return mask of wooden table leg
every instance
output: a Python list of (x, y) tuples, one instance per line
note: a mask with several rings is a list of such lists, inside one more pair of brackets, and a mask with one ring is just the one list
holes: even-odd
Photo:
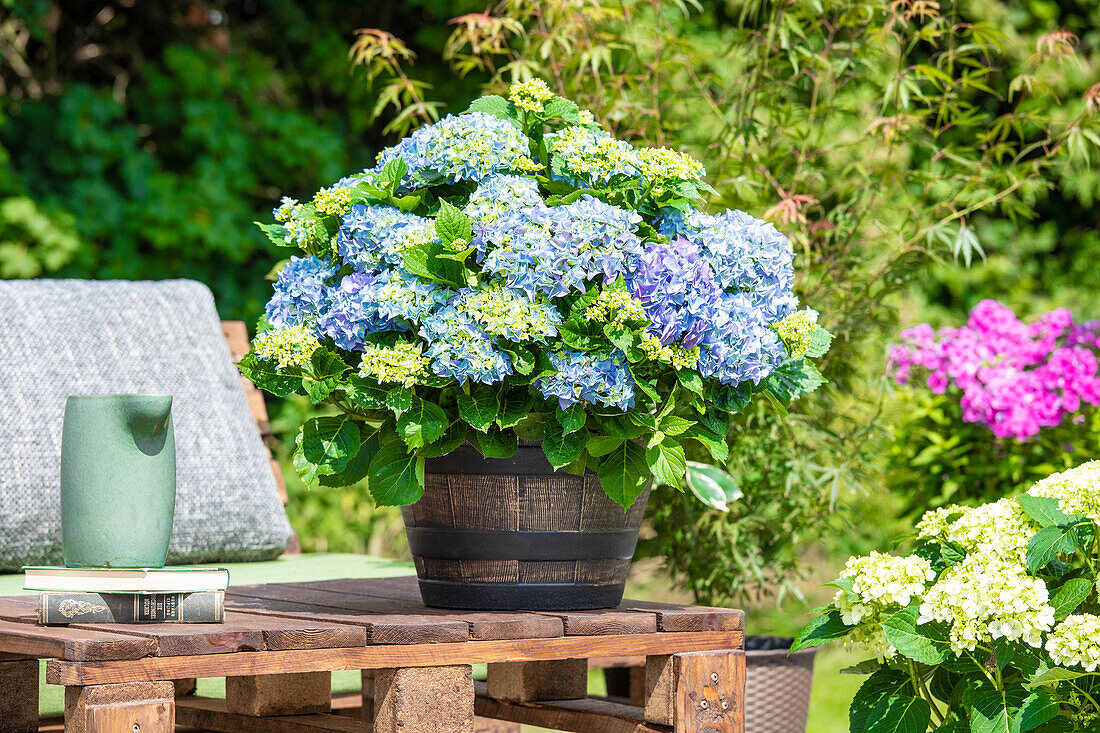
[(186, 678), (173, 680), (175, 695), (177, 697), (185, 697), (195, 694), (197, 687), (197, 678)]
[(0, 661), (0, 733), (36, 733), (38, 728), (39, 676), (39, 662), (35, 659), (22, 659), (10, 661)]
[(232, 676), (226, 678), (226, 706), (230, 713), (254, 716), (273, 716), (331, 712), (331, 672), (305, 672), (246, 676)]
[(173, 733), (175, 722), (174, 687), (172, 682), (165, 681), (65, 687), (65, 722), (66, 733), (117, 733), (121, 731), (139, 731), (143, 733)]
[(501, 700), (525, 702), (530, 701), (580, 699), (587, 697), (587, 683), (588, 667), (586, 659), (564, 659), (551, 661), (490, 663), (487, 667), (487, 692), (490, 697)]
[(724, 733), (744, 733), (744, 719), (745, 656), (742, 650), (687, 653), (669, 656), (652, 656), (647, 658), (645, 719), (649, 722), (673, 726), (675, 733), (719, 732)]
[(421, 668), (381, 669), (374, 672), (374, 733), (408, 733), (423, 731), (427, 733), (474, 733), (474, 688), (470, 665)]

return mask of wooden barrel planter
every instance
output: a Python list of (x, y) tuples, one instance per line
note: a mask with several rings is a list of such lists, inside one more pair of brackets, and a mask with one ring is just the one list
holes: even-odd
[(450, 455), (426, 461), (425, 492), (419, 502), (401, 509), (425, 605), (446, 608), (497, 610), (575, 610), (614, 607), (620, 603), (649, 493), (649, 485), (628, 513), (606, 496), (594, 472), (580, 477), (552, 468), (538, 444), (521, 444), (515, 455), (507, 459), (488, 459), (466, 444)]

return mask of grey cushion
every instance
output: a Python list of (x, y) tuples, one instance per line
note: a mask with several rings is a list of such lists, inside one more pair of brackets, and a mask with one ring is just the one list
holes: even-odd
[(245, 561), (277, 557), (285, 547), (291, 534), (264, 447), (226, 343), (210, 291), (200, 283), (183, 280), (147, 282), (59, 280), (0, 281), (0, 569), (15, 570), (22, 564), (60, 563), (59, 467), (64, 406), (68, 394), (172, 393), (177, 459), (177, 500), (169, 558), (171, 562)]

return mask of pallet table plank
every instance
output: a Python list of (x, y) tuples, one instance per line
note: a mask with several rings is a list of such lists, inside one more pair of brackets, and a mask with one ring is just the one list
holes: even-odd
[(645, 722), (642, 708), (596, 698), (547, 702), (509, 702), (488, 697), (485, 683), (475, 682), (475, 712), (480, 716), (556, 730), (586, 733), (597, 731), (604, 733), (671, 733), (672, 727)]
[(352, 717), (328, 714), (311, 714), (265, 717), (261, 718), (228, 712), (225, 700), (204, 698), (190, 698), (176, 701), (176, 719), (178, 724), (202, 730), (219, 731), (227, 733), (317, 733), (329, 731), (336, 733), (363, 733), (363, 722)]
[(32, 624), (1, 620), (0, 625), (0, 651), (40, 658), (54, 658), (72, 661), (99, 660), (133, 660), (151, 655), (155, 650), (155, 642), (150, 639), (133, 636), (96, 631), (68, 629), (63, 627), (40, 627)]

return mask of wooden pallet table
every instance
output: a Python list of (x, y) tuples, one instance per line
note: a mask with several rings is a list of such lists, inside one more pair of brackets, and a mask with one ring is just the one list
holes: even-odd
[[(35, 597), (0, 597), (0, 733), (37, 731), (38, 659), (47, 658), (46, 680), (66, 688), (65, 730), (74, 733), (162, 733), (178, 726), (233, 733), (303, 733), (321, 731), (376, 731), (380, 733), (515, 731), (519, 722), (565, 731), (732, 731), (743, 731), (743, 613), (736, 610), (624, 601), (617, 609), (582, 612), (462, 612), (426, 608), (419, 600), (415, 577), (231, 587), (224, 625), (144, 625), (76, 624), (65, 628), (35, 625)], [(645, 675), (634, 675), (630, 699), (588, 698), (586, 686), (589, 660), (604, 658), (645, 659)], [(330, 684), (332, 670), (363, 670), (363, 697), (332, 698)], [(194, 678), (226, 676), (226, 700), (195, 697)], [(471, 664), (488, 663), (485, 683), (472, 680)]]

